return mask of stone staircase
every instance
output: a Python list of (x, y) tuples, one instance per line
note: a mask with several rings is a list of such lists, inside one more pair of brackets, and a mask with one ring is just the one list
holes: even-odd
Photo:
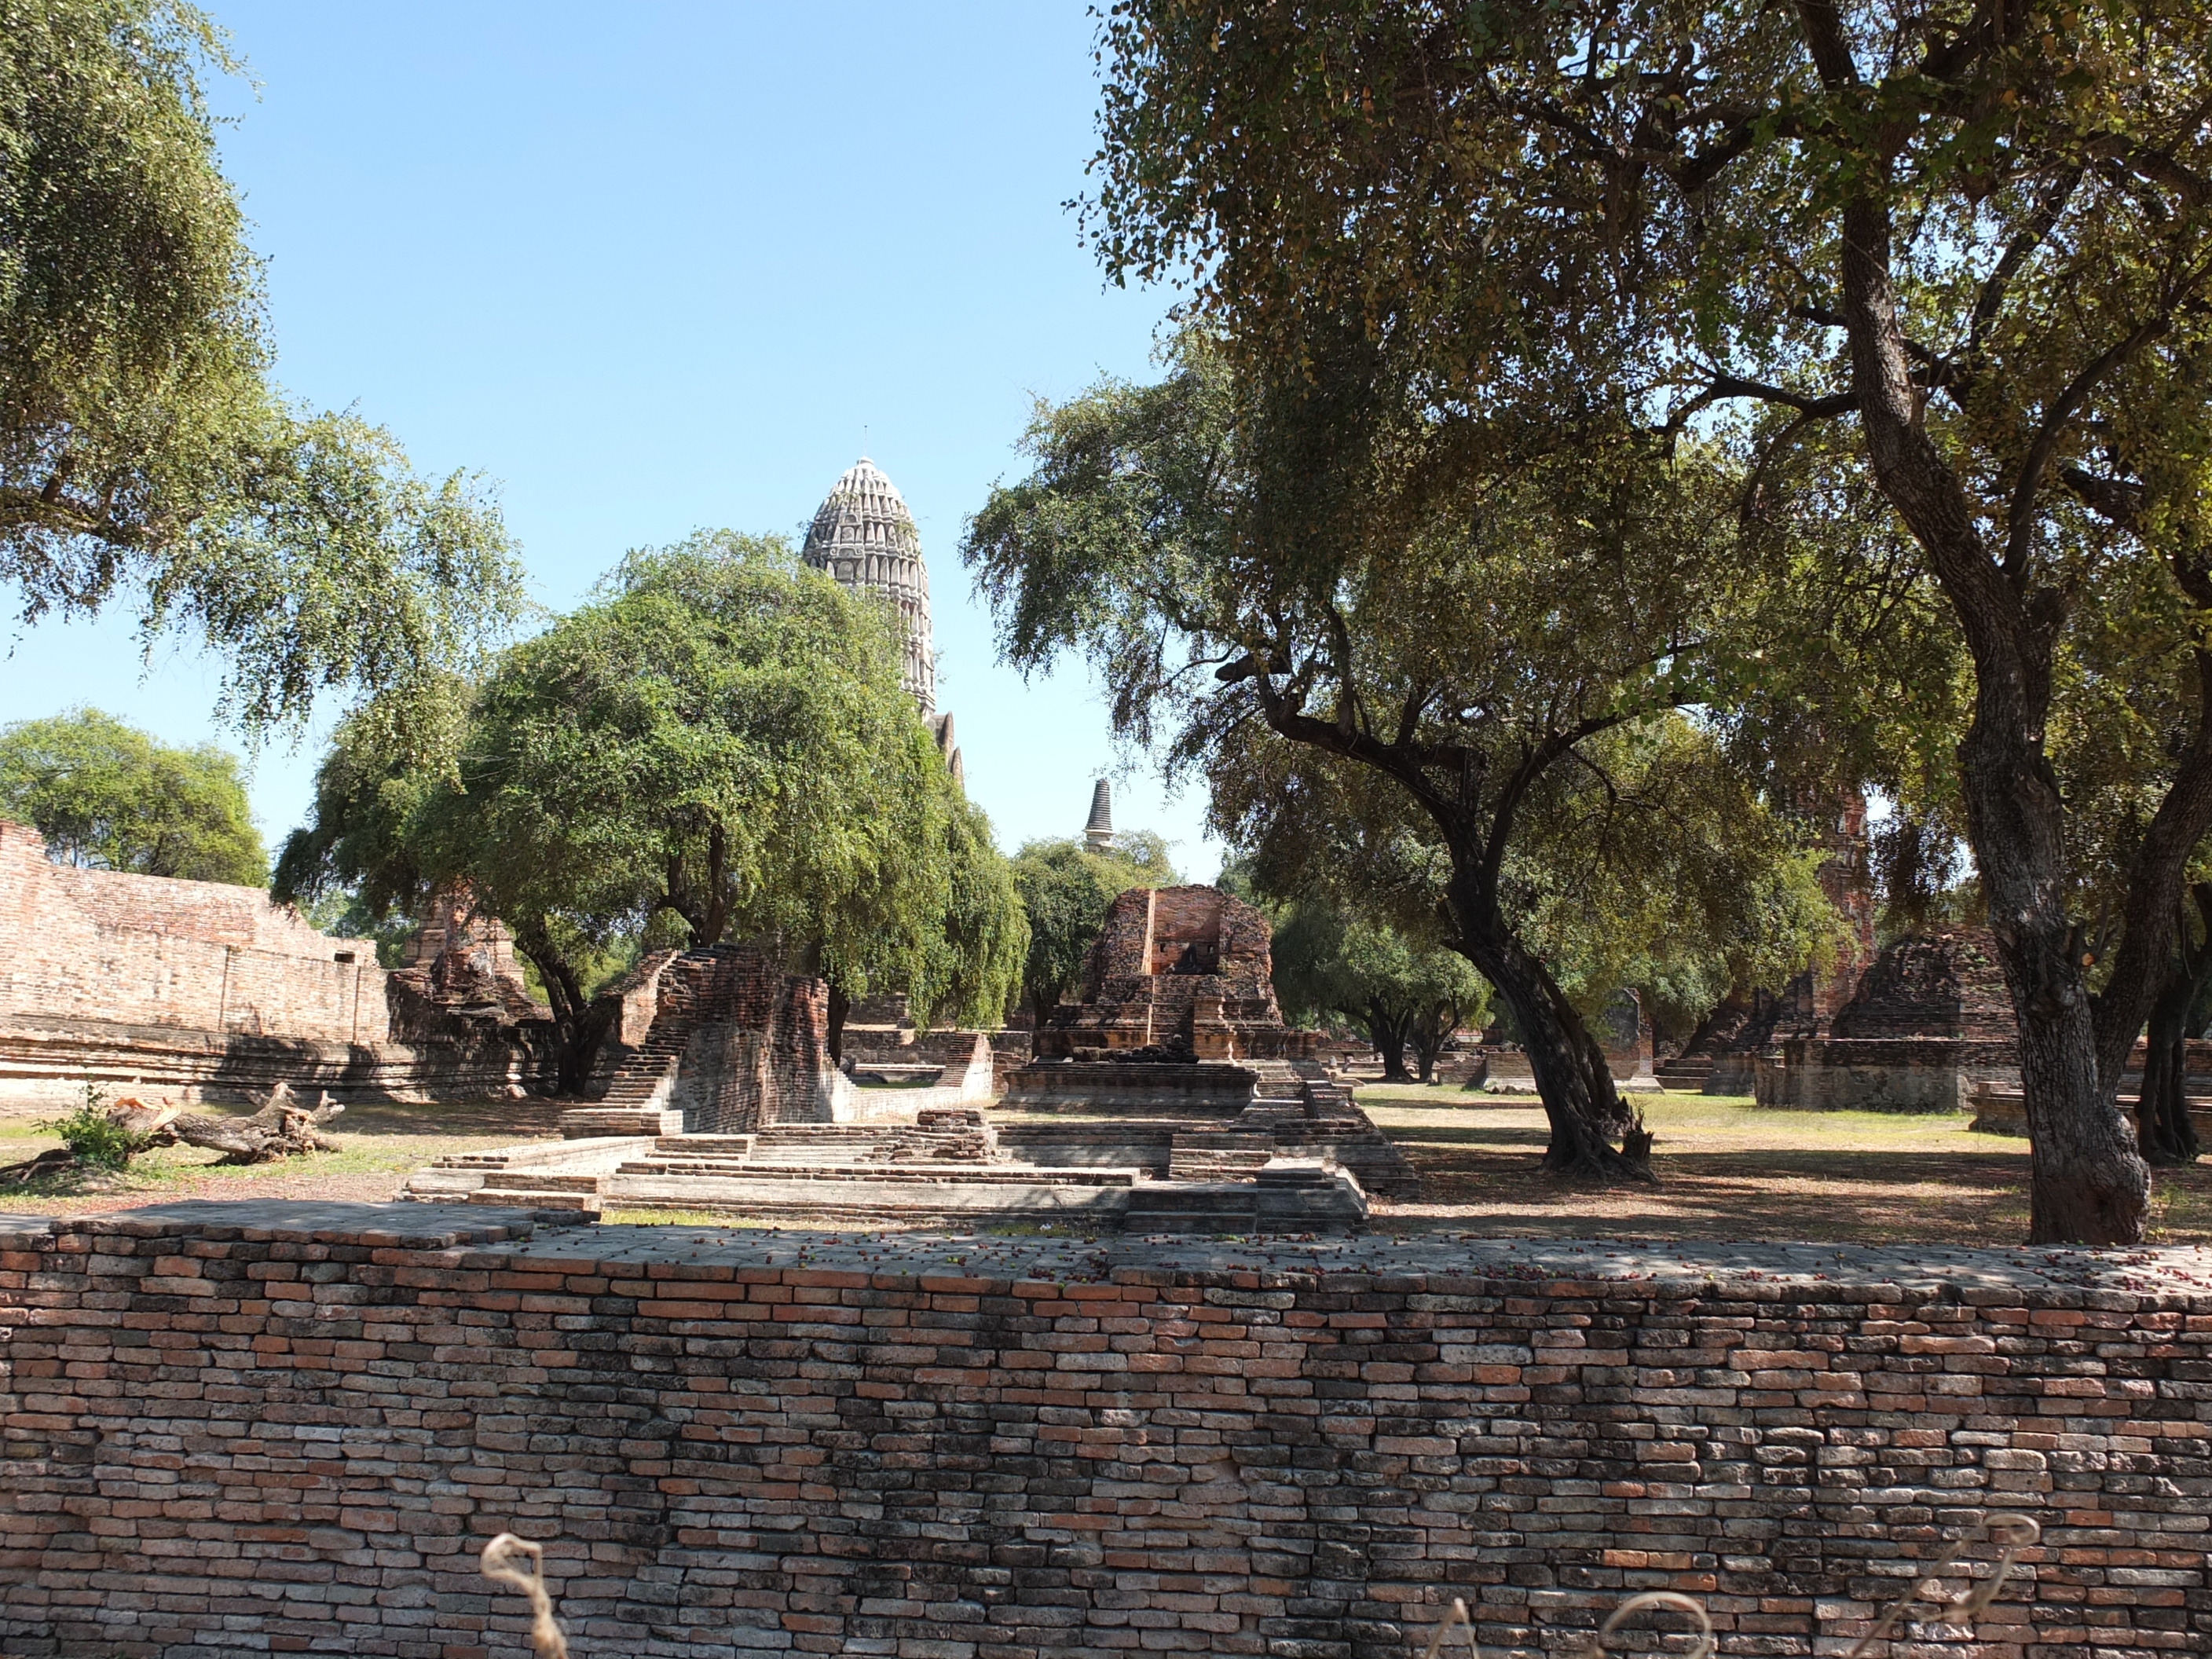
[(1231, 1131), (1184, 1131), (1175, 1133), (1171, 1143), (1168, 1176), (1171, 1182), (1217, 1182), (1249, 1180), (1267, 1165), (1276, 1152), (1273, 1133)]
[(596, 1103), (562, 1113), (561, 1133), (572, 1139), (619, 1135), (653, 1135), (682, 1132), (681, 1115), (667, 1110), (665, 1104), (695, 1024), (696, 994), (691, 978), (678, 970), (683, 963), (712, 963), (711, 951), (687, 951), (665, 969), (659, 1006), (644, 1042), (623, 1059), (605, 1093)]
[(1662, 1063), (1655, 1069), (1654, 1076), (1662, 1087), (1668, 1090), (1689, 1092), (1703, 1092), (1716, 1064), (1712, 1057), (1703, 1055), (1679, 1055)]
[(1139, 1234), (1293, 1234), (1340, 1232), (1365, 1222), (1370, 1208), (1360, 1183), (1350, 1172), (1324, 1160), (1276, 1158), (1255, 1171), (1250, 1180), (1232, 1182), (1176, 1182), (1141, 1184), (1133, 1189), (1121, 1218), (1122, 1232)]
[(1355, 1175), (1365, 1193), (1392, 1199), (1418, 1196), (1420, 1180), (1399, 1150), (1356, 1103), (1353, 1085), (1331, 1077), (1320, 1066), (1303, 1062), (1250, 1062), (1260, 1075), (1253, 1102), (1234, 1122), (1237, 1132), (1271, 1136), (1276, 1157), (1330, 1160)]
[(653, 1141), (646, 1137), (616, 1137), (543, 1143), (447, 1154), (408, 1177), (398, 1196), (427, 1202), (478, 1204), (504, 1207), (595, 1212), (601, 1207), (597, 1194), (605, 1174), (623, 1158), (648, 1150)]

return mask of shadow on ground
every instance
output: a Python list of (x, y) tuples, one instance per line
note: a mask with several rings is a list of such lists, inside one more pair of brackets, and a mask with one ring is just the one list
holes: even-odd
[[(1893, 1243), (2002, 1244), (2021, 1243), (2027, 1226), (2028, 1167), (2024, 1145), (2007, 1143), (1985, 1153), (1946, 1150), (1779, 1146), (1656, 1155), (1654, 1185), (1606, 1187), (1553, 1178), (1537, 1167), (1542, 1132), (1502, 1127), (1480, 1129), (1392, 1129), (1389, 1132), (1425, 1181), (1419, 1201), (1378, 1204), (1374, 1225), (1392, 1232), (1451, 1231), (1529, 1237), (1619, 1236)], [(2212, 1165), (2156, 1172), (2152, 1238), (2160, 1243), (2212, 1243)]]

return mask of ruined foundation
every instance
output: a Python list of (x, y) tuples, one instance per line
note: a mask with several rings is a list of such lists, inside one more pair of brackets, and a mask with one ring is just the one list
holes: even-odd
[(1970, 928), (1955, 933), (1909, 938), (1893, 944), (1866, 969), (1852, 998), (1834, 1015), (1832, 1036), (1785, 1040), (1776, 1055), (1759, 1058), (1753, 1079), (1759, 1105), (1797, 1109), (1856, 1109), (1914, 1113), (1966, 1111), (1978, 1091), (2019, 1086), (2018, 1054), (2009, 998), (1985, 933)]

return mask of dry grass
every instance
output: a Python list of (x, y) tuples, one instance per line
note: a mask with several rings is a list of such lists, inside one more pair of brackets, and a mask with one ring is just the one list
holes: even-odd
[[(1413, 1085), (1363, 1087), (1359, 1101), (1425, 1178), (1421, 1202), (1376, 1204), (1376, 1225), (1397, 1233), (1442, 1230), (1523, 1237), (1621, 1237), (1972, 1244), (2018, 1243), (2025, 1234), (2027, 1212), (2027, 1142), (1968, 1132), (1964, 1117), (1758, 1110), (1747, 1099), (1671, 1093), (1638, 1097), (1655, 1135), (1655, 1186), (1606, 1188), (1551, 1178), (1535, 1166), (1547, 1139), (1543, 1110), (1533, 1099)], [(2155, 1243), (2212, 1243), (2212, 1164), (2157, 1174), (2151, 1238)]]
[[(190, 1199), (302, 1199), (379, 1201), (392, 1199), (405, 1175), (447, 1152), (514, 1144), (521, 1139), (557, 1138), (556, 1125), (562, 1104), (539, 1101), (495, 1101), (459, 1104), (352, 1106), (327, 1129), (339, 1150), (247, 1166), (222, 1166), (217, 1152), (179, 1145), (143, 1152), (120, 1175), (77, 1172), (25, 1185), (0, 1187), (0, 1212), (59, 1215), (83, 1214)], [(0, 1119), (0, 1164), (16, 1163), (61, 1142), (35, 1119)], [(247, 1115), (252, 1109), (209, 1106), (191, 1109), (210, 1114)]]
[[(1393, 1233), (1442, 1231), (1511, 1236), (1781, 1239), (1874, 1243), (2014, 1243), (2026, 1232), (2027, 1160), (2026, 1141), (1967, 1133), (1962, 1118), (1758, 1111), (1747, 1100), (1672, 1093), (1640, 1097), (1656, 1137), (1656, 1186), (1605, 1188), (1553, 1180), (1535, 1167), (1547, 1137), (1542, 1110), (1533, 1099), (1415, 1085), (1373, 1085), (1360, 1090), (1360, 1102), (1425, 1177), (1419, 1203), (1377, 1202), (1374, 1224)], [(81, 1176), (0, 1190), (0, 1212), (76, 1214), (193, 1198), (387, 1200), (407, 1173), (442, 1154), (553, 1136), (559, 1103), (498, 1101), (456, 1105), (352, 1107), (335, 1125), (339, 1151), (245, 1168), (219, 1166), (212, 1152), (181, 1146), (146, 1153), (120, 1176)], [(2159, 1243), (2212, 1243), (2212, 1163), (2157, 1175), (2151, 1238)], [(0, 1163), (12, 1163), (58, 1142), (28, 1120), (0, 1120)], [(611, 1212), (607, 1220), (727, 1227), (749, 1219), (714, 1212)], [(767, 1224), (778, 1230), (851, 1224), (781, 1216)]]

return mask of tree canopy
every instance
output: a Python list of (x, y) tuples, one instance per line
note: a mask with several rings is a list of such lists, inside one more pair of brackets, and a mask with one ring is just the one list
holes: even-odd
[(1277, 912), (1273, 951), (1273, 982), (1285, 1019), (1298, 1024), (1346, 1021), (1363, 1029), (1382, 1061), (1384, 1081), (1413, 1081), (1406, 1051), (1413, 1049), (1420, 1082), (1434, 1082), (1434, 1066), (1446, 1040), (1465, 1025), (1481, 1024), (1489, 1011), (1490, 988), (1463, 957), (1431, 938), (1410, 937), (1388, 921), (1359, 915), (1324, 900), (1309, 899)]
[[(1361, 823), (1375, 848), (1404, 839), (1440, 853), (1443, 871), (1424, 870), (1449, 915), (1449, 938), (1512, 1006), (1551, 1119), (1553, 1168), (1620, 1174), (1641, 1160), (1609, 1145), (1640, 1127), (1613, 1088), (1602, 1051), (1529, 936), (1516, 854), (1548, 817), (1570, 811), (1577, 777), (1593, 780), (1595, 802), (1583, 826), (1631, 826), (1603, 743), (1632, 755), (1656, 716), (1729, 696), (1785, 611), (1812, 604), (1791, 547), (1764, 544), (1741, 530), (1729, 471), (1688, 445), (1670, 454), (1626, 434), (1451, 492), (1413, 497), (1395, 489), (1392, 433), (1421, 434), (1429, 416), (1385, 377), (1362, 374), (1361, 350), (1301, 383), (1249, 380), (1205, 335), (1187, 334), (1158, 385), (1104, 383), (1067, 404), (1040, 410), (1025, 439), (1032, 474), (997, 491), (971, 524), (963, 550), (998, 611), (1009, 659), (1033, 671), (1066, 650), (1087, 653), (1107, 683), (1117, 726), (1209, 778), (1216, 820), (1234, 842), (1249, 846), (1273, 824), (1297, 826), (1282, 845), (1321, 848), (1315, 825)], [(1602, 860), (1634, 860), (1630, 838), (1584, 840)]]
[[(734, 939), (768, 946), (805, 971), (829, 973), (848, 994), (904, 990), (920, 1015), (996, 1019), (1014, 992), (1028, 943), (1012, 881), (981, 814), (962, 796), (900, 680), (896, 618), (800, 564), (783, 539), (714, 532), (627, 560), (596, 600), (505, 653), (457, 720), (356, 720), (325, 760), (314, 822), (288, 842), (278, 878), (288, 892), (343, 881), (401, 904), (441, 884), (461, 883), (512, 928), (577, 1045), (589, 1044), (587, 961), (613, 940), (661, 927), (694, 947)], [(392, 739), (427, 726), (451, 732), (446, 754), (406, 753)]]
[(43, 720), (19, 722), (0, 730), (0, 815), (36, 826), (53, 858), (80, 866), (259, 887), (269, 879), (268, 857), (252, 820), (237, 757), (210, 744), (187, 748), (167, 745), (106, 714), (88, 708)]
[[(2212, 40), (2196, 0), (2137, 0), (2102, 7), (1955, 0), (1904, 9), (1856, 0), (1656, 9), (1630, 0), (1504, 6), (1489, 0), (1125, 0), (1104, 21), (1105, 141), (1088, 222), (1115, 275), (1194, 274), (1194, 303), (1244, 362), (1305, 373), (1353, 326), (1439, 416), (1406, 465), (1433, 482), (1632, 422), (1649, 432), (1723, 443), (1742, 460), (1745, 501), (1784, 513), (1839, 478), (1877, 489), (1939, 590), (1972, 682), (1955, 755), (1962, 813), (2017, 1013), (2034, 1161), (2033, 1238), (2131, 1242), (2144, 1226), (2148, 1184), (2113, 1092), (2171, 954), (2187, 864), (2212, 820), (2212, 660), (2203, 647), (2212, 580), (2206, 535), (2212, 311)], [(2109, 956), (2085, 960), (2066, 808), (2046, 749), (2066, 647), (2095, 594), (2142, 598), (2144, 625), (2185, 620), (2159, 665), (2192, 710), (2174, 766), (2131, 855)]]
[(130, 604), (148, 641), (168, 632), (199, 641), (225, 663), (224, 706), (249, 729), (305, 716), (319, 690), (372, 690), (426, 669), (465, 665), (520, 611), (520, 574), (498, 509), (482, 484), (465, 473), (420, 478), (392, 435), (352, 414), (296, 410), (270, 382), (260, 275), (235, 191), (221, 173), (201, 76), (234, 68), (216, 27), (183, 0), (0, 0), (0, 580), (15, 587), (27, 618)]

